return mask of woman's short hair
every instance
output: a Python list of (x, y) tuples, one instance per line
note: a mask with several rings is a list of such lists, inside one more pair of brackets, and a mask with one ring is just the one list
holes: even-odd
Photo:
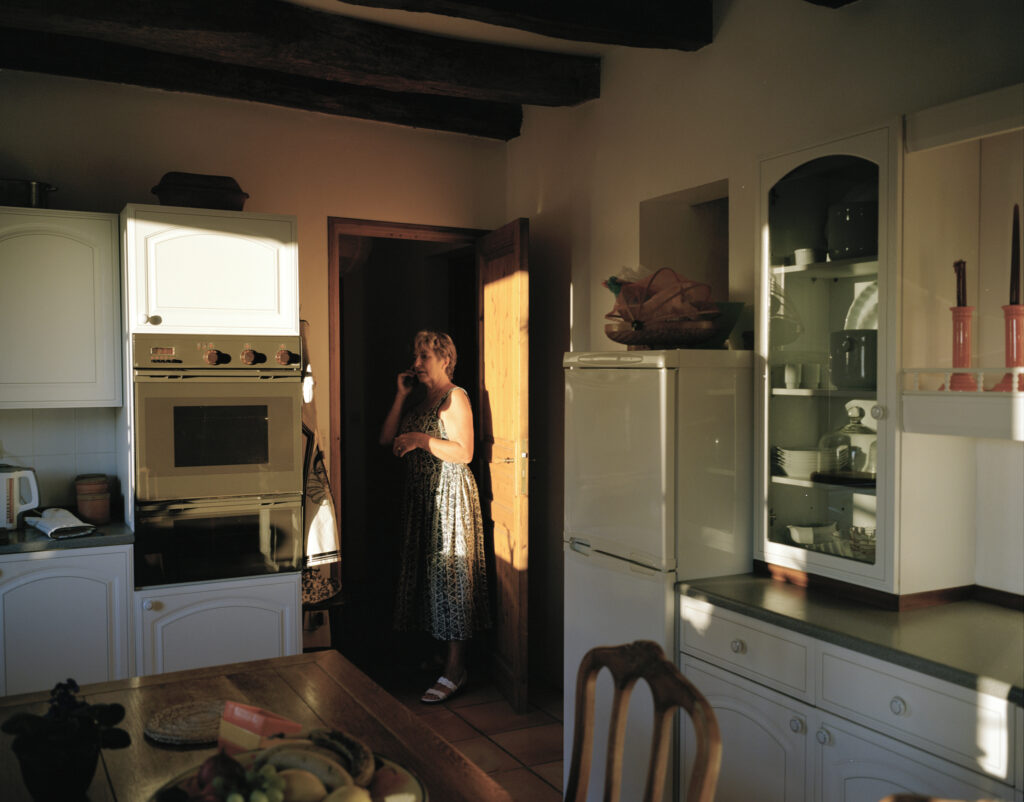
[(450, 336), (444, 333), (423, 330), (417, 333), (414, 340), (414, 351), (418, 351), (423, 347), (430, 348), (438, 359), (448, 359), (446, 370), (449, 379), (452, 379), (457, 358), (454, 344)]

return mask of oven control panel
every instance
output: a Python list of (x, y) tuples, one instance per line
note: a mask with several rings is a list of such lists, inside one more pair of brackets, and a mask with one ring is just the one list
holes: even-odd
[(195, 335), (142, 333), (133, 335), (133, 366), (137, 369), (162, 369), (166, 370), (206, 368), (211, 369), (250, 369), (299, 372), (301, 368), (301, 342), (298, 336)]

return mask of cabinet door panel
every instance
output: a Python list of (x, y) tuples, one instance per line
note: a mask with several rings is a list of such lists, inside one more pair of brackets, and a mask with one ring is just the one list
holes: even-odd
[(270, 580), (259, 579), (233, 580), (151, 588), (136, 592), (136, 644), (139, 674), (143, 675), (295, 654), (301, 650), (299, 573), (290, 573)]
[(81, 684), (128, 677), (128, 624), (129, 548), (124, 548), (111, 553), (68, 556), (47, 552), (32, 559), (17, 559), (0, 563), (0, 694), (12, 694), (51, 689), (58, 681), (72, 677)]
[[(805, 799), (807, 716), (810, 709), (721, 671), (715, 667), (685, 657), (682, 671), (711, 702), (718, 720), (723, 746), (722, 764), (715, 798), (720, 802), (794, 802)], [(686, 720), (683, 724), (682, 787), (689, 776), (693, 758), (693, 728)]]
[(128, 303), (128, 325), (131, 332), (152, 331), (212, 333), (298, 333), (297, 252), (295, 241), (295, 221), (292, 217), (209, 210), (128, 205), (123, 214), (126, 248), (126, 273), (129, 284)]
[(877, 802), (889, 794), (908, 793), (954, 799), (986, 799), (1013, 800), (1013, 789), (893, 740), (839, 719), (825, 718), (815, 734), (819, 789), (816, 797), (823, 802)]
[(0, 407), (117, 406), (121, 404), (119, 314), (119, 289), (116, 247), (117, 219), (114, 215), (5, 208), (0, 213), (0, 317), (4, 322), (4, 340), (0, 360)]

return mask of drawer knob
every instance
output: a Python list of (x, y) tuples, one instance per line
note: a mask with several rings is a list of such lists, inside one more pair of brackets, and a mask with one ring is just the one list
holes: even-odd
[(821, 745), (826, 746), (830, 744), (832, 739), (829, 731), (824, 728), (820, 728), (816, 733), (816, 741)]
[(789, 726), (792, 732), (796, 733), (800, 733), (804, 732), (804, 724), (803, 720), (795, 716), (790, 719)]
[(152, 600), (147, 600), (143, 602), (143, 609), (148, 611), (154, 609), (154, 604)]
[(746, 652), (746, 645), (744, 641), (740, 639), (735, 639), (731, 641), (730, 646), (731, 651), (736, 654), (742, 654)]
[(906, 703), (900, 696), (894, 696), (890, 701), (889, 706), (890, 710), (893, 714), (898, 716), (906, 713), (907, 707)]

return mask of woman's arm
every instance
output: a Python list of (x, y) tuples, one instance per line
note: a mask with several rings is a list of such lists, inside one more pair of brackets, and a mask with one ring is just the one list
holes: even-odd
[(381, 446), (387, 447), (392, 445), (397, 434), (405, 401), (411, 391), (413, 384), (406, 384), (405, 378), (413, 375), (408, 371), (404, 371), (397, 376), (396, 393), (391, 407), (382, 425), (379, 437), (379, 442)]
[(394, 452), (399, 458), (415, 448), (422, 448), (437, 458), (447, 462), (468, 463), (472, 461), (474, 450), (474, 432), (471, 406), (467, 394), (457, 387), (449, 396), (439, 410), (439, 415), (449, 439), (435, 438), (421, 432), (412, 432), (399, 435), (394, 440)]

